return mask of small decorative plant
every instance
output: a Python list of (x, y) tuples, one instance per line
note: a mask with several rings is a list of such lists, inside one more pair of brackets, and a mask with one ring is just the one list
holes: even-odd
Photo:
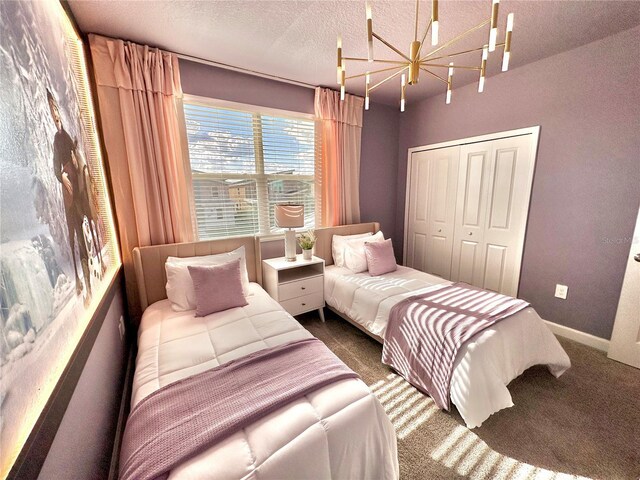
[(314, 247), (316, 240), (315, 234), (314, 234), (313, 230), (308, 230), (307, 232), (299, 235), (298, 239), (298, 243), (303, 250), (310, 250)]

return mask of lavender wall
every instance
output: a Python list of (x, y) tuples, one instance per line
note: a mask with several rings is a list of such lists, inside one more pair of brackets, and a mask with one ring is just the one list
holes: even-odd
[(108, 477), (122, 393), (127, 350), (124, 343), (120, 338), (118, 323), (121, 316), (125, 314), (122, 286), (118, 284), (113, 287), (118, 289), (112, 301), (67, 408), (63, 418), (39, 475), (38, 479), (104, 479)]
[(310, 114), (314, 114), (314, 93), (313, 89), (219, 68), (204, 64), (180, 59), (180, 71), (183, 93), (235, 102)]
[[(401, 244), (403, 236), (407, 148), (495, 132), (540, 125), (541, 133), (525, 245), (519, 295), (533, 304), (543, 318), (606, 339), (610, 338), (631, 238), (640, 200), (640, 65), (640, 26), (573, 50), (488, 78), (484, 94), (478, 94), (476, 84), (454, 89), (452, 105), (445, 105), (443, 94), (409, 107), (401, 117), (397, 198), (397, 219), (394, 243)], [(567, 284), (569, 288), (567, 301), (554, 298), (555, 283)]]
[[(396, 228), (395, 217), (398, 129), (398, 114), (396, 109), (372, 102), (370, 110), (364, 112), (362, 140), (360, 191), (361, 216), (363, 221), (380, 221), (384, 231), (393, 232)], [(314, 89), (307, 88), (185, 60), (180, 60), (181, 78), (184, 93), (235, 102), (312, 114), (314, 113)]]
[[(399, 121), (400, 113), (398, 108), (371, 102), (370, 110), (365, 111), (362, 138), (360, 180), (360, 196), (361, 222), (368, 222), (376, 221), (380, 222), (382, 231), (388, 236), (392, 235), (396, 228), (396, 190), (398, 159)], [(401, 246), (394, 238), (394, 245), (396, 253), (400, 252)]]

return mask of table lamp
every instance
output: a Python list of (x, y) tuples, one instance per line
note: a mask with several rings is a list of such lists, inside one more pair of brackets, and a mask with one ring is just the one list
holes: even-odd
[(296, 234), (293, 228), (304, 227), (304, 205), (296, 204), (275, 204), (275, 217), (276, 225), (281, 228), (289, 228), (285, 232), (285, 257), (287, 261), (296, 261)]

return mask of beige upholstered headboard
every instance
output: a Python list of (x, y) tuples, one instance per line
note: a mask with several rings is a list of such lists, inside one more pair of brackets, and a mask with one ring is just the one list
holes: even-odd
[(325, 259), (325, 265), (333, 265), (332, 248), (332, 239), (333, 235), (351, 235), (370, 232), (375, 234), (380, 228), (380, 224), (377, 222), (373, 222), (369, 223), (365, 223), (331, 227), (318, 228), (314, 230), (316, 237), (315, 252), (315, 256)]
[(139, 291), (141, 306), (143, 311), (150, 305), (160, 300), (167, 298), (165, 289), (166, 279), (165, 263), (168, 256), (187, 257), (217, 254), (231, 251), (241, 246), (245, 246), (246, 256), (246, 262), (249, 280), (253, 282), (262, 283), (261, 266), (258, 239), (253, 236), (226, 239), (164, 245), (135, 248), (133, 252), (134, 265)]

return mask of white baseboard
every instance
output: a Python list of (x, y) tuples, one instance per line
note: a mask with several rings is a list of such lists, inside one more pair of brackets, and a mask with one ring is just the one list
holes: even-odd
[(610, 341), (605, 339), (558, 324), (545, 320), (544, 321), (546, 324), (554, 334), (565, 337), (591, 347), (595, 348), (604, 352), (608, 352)]

